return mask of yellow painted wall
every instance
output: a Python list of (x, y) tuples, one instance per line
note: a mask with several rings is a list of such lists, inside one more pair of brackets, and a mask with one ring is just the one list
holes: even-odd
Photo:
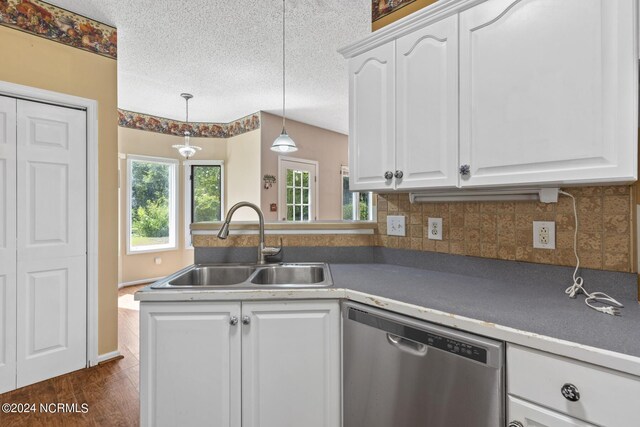
[(399, 9), (396, 11), (372, 23), (372, 31), (375, 31), (400, 19), (427, 6), (436, 2), (438, 0), (416, 0), (416, 1)]
[[(340, 171), (342, 165), (348, 165), (348, 137), (342, 134), (292, 120), (286, 120), (287, 131), (298, 147), (298, 151), (286, 156), (291, 157), (319, 161), (318, 176), (319, 208), (317, 214), (317, 220), (342, 220), (342, 205), (341, 198), (342, 184)], [(282, 117), (262, 112), (261, 124), (262, 138), (262, 174), (278, 175), (278, 154), (270, 150), (271, 145), (282, 129)], [(276, 212), (270, 212), (269, 205), (278, 202), (278, 182), (272, 188), (268, 189), (261, 188), (262, 200), (262, 209), (267, 220), (274, 221), (278, 220)]]
[[(260, 206), (261, 186), (262, 182), (261, 173), (261, 130), (256, 130), (227, 139), (226, 176), (226, 187), (225, 202), (227, 209), (237, 202), (248, 201)], [(258, 220), (257, 214), (248, 208), (242, 208), (234, 214), (233, 220)]]
[(96, 100), (98, 101), (99, 138), (99, 304), (99, 355), (117, 350), (117, 273), (118, 269), (117, 238), (118, 220), (117, 211), (117, 64), (115, 60), (67, 46), (5, 27), (0, 27), (0, 80)]
[[(177, 159), (181, 162), (178, 171), (178, 197), (179, 201), (178, 224), (178, 248), (174, 250), (134, 254), (127, 255), (126, 246), (127, 220), (127, 167), (125, 158), (120, 158), (120, 180), (121, 184), (120, 199), (120, 270), (119, 283), (124, 283), (166, 276), (193, 263), (193, 249), (187, 249), (185, 243), (185, 221), (190, 222), (185, 216), (185, 187), (183, 158), (171, 145), (183, 143), (183, 138), (175, 136), (120, 127), (118, 128), (119, 150), (121, 157), (131, 154)], [(192, 144), (203, 148), (191, 160), (225, 160), (227, 153), (227, 140), (214, 138), (192, 138)], [(159, 265), (155, 264), (154, 259), (159, 256), (163, 262)]]

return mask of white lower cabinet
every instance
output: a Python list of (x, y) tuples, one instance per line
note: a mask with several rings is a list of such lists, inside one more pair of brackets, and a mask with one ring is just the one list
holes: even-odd
[(263, 302), (173, 302), (169, 303), (143, 302), (141, 306), (141, 426), (243, 426), (278, 427), (285, 426), (334, 427), (340, 425), (340, 314), (338, 301), (267, 301)]
[(240, 382), (241, 374), (241, 337), (240, 324), (230, 325), (230, 318), (240, 318), (241, 306), (239, 302), (224, 303), (177, 302), (173, 303), (142, 303), (140, 317), (140, 376), (141, 426), (240, 426), (241, 396)]
[(515, 427), (568, 426), (640, 426), (640, 413), (637, 409), (637, 401), (640, 394), (640, 378), (631, 375), (563, 357), (524, 347), (508, 344), (507, 349), (507, 370), (508, 416), (509, 426)]
[(516, 398), (512, 396), (508, 396), (507, 403), (508, 412), (510, 421), (507, 427), (595, 427), (594, 425), (576, 419), (550, 410), (523, 400)]

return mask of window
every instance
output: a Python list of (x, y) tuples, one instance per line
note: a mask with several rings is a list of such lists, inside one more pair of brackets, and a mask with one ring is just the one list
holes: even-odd
[(224, 214), (223, 210), (224, 204), (224, 165), (223, 161), (206, 160), (193, 160), (184, 162), (185, 176), (185, 193), (186, 197), (185, 204), (185, 231), (186, 247), (190, 249), (191, 245), (190, 224), (197, 222), (209, 222), (222, 221)]
[(373, 208), (372, 204), (373, 196), (373, 192), (353, 192), (349, 191), (349, 173), (348, 168), (342, 166), (342, 220), (356, 220), (369, 221), (373, 220)]
[(128, 189), (128, 215), (129, 219), (128, 246), (129, 253), (163, 250), (176, 248), (177, 197), (176, 172), (178, 162), (172, 159), (148, 157), (144, 156), (129, 156), (127, 161)]
[(287, 176), (286, 186), (287, 192), (287, 221), (308, 221), (310, 218), (310, 214), (309, 210), (310, 206), (310, 200), (309, 195), (310, 191), (309, 172), (297, 170), (287, 169)]
[(282, 220), (289, 221), (308, 221), (316, 219), (317, 191), (317, 178), (318, 162), (310, 160), (279, 156), (279, 172), (280, 180), (278, 196), (279, 198), (279, 212)]

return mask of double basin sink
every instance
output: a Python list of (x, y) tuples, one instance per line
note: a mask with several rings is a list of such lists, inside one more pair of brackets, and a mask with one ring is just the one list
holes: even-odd
[(331, 287), (333, 284), (328, 265), (324, 263), (300, 263), (292, 264), (283, 263), (279, 264), (254, 265), (244, 264), (199, 264), (193, 265), (151, 285), (152, 289), (161, 289), (184, 290), (234, 288), (314, 288)]

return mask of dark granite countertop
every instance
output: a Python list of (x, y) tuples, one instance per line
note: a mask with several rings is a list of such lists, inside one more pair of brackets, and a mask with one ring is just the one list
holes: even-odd
[[(598, 279), (615, 280), (616, 273), (593, 274), (585, 278), (585, 288), (592, 292), (596, 290), (605, 290), (625, 305), (621, 316), (606, 315), (591, 309), (585, 304), (583, 294), (572, 300), (563, 292), (572, 282), (570, 274), (566, 276), (549, 271), (548, 266), (541, 270), (548, 274), (537, 275), (533, 272), (511, 271), (495, 271), (480, 268), (460, 274), (401, 266), (393, 264), (372, 263), (368, 264), (331, 264), (331, 270), (335, 286), (457, 315), (533, 333), (634, 356), (640, 357), (640, 307), (629, 291), (620, 287), (616, 290), (616, 284), (599, 282)], [(557, 267), (566, 273), (568, 269)]]

